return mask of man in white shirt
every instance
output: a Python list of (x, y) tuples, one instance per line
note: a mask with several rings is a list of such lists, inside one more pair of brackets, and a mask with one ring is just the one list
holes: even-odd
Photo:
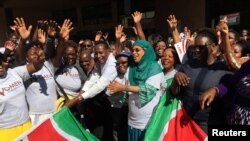
[[(94, 50), (95, 54), (96, 64), (95, 68), (92, 72), (90, 76), (85, 83), (82, 89), (82, 91), (78, 96), (71, 100), (67, 102), (66, 106), (71, 107), (80, 101), (95, 97), (96, 95), (100, 95), (104, 93), (102, 93), (110, 83), (111, 82), (115, 79), (117, 75), (116, 64), (116, 60), (114, 56), (110, 53), (109, 48), (106, 42), (100, 41), (95, 46)], [(103, 125), (104, 123), (103, 135), (102, 140), (112, 141), (112, 122), (110, 112), (110, 104), (106, 97), (101, 96), (102, 98), (101, 103), (103, 107), (102, 109), (104, 114), (101, 118), (104, 122)]]

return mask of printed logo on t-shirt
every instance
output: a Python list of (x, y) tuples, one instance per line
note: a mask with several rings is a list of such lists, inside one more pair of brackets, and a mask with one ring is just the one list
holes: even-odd
[(13, 83), (9, 84), (9, 85), (2, 88), (3, 91), (12, 91), (16, 89), (17, 88), (18, 88), (23, 85), (21, 81), (14, 81)]
[(79, 77), (79, 73), (76, 73), (66, 72), (62, 75), (73, 77)]
[(37, 78), (35, 79), (46, 79), (44, 80), (48, 79), (52, 79), (53, 77), (53, 75), (51, 74), (43, 74), (41, 75), (33, 75)]

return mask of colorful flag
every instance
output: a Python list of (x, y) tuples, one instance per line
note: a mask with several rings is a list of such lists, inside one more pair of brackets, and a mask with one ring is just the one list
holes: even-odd
[(165, 92), (162, 97), (161, 96), (160, 102), (150, 122), (145, 134), (144, 141), (200, 141), (207, 140), (207, 136), (205, 132), (187, 115), (185, 111), (182, 107), (181, 105), (181, 101), (177, 98), (172, 96), (167, 92)]
[(16, 139), (16, 141), (70, 141), (100, 141), (97, 138), (83, 128), (80, 124), (75, 118), (67, 107), (65, 107), (56, 113), (51, 117), (40, 124), (31, 128), (31, 129)]

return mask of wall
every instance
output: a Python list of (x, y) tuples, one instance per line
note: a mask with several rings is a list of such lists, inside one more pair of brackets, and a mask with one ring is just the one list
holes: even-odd
[(174, 14), (178, 20), (180, 20), (181, 25), (180, 26), (183, 31), (183, 29), (184, 25), (188, 27), (192, 30), (196, 30), (200, 28), (205, 26), (205, 0), (156, 0), (156, 9), (155, 7), (156, 14), (156, 18), (157, 32), (166, 37), (169, 34), (168, 29), (168, 25), (166, 20), (167, 18), (170, 14)]

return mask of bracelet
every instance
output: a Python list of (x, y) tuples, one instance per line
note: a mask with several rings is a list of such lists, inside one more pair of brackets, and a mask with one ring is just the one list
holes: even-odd
[(215, 89), (216, 93), (216, 97), (219, 93), (219, 89), (217, 87), (213, 87), (211, 88)]
[(125, 91), (128, 92), (129, 90), (129, 86), (127, 84), (125, 87)]

